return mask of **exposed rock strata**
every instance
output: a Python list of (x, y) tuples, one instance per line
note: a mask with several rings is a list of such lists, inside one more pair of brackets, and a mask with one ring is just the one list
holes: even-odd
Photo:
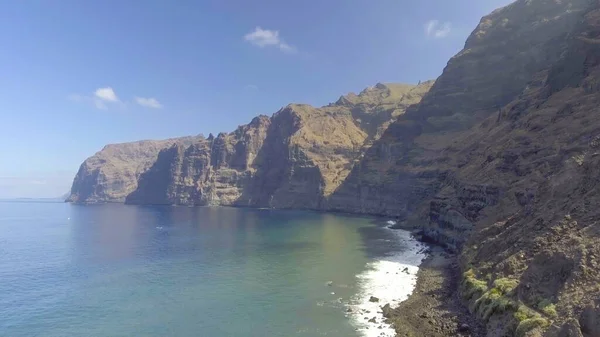
[(115, 202), (124, 202), (126, 197), (137, 188), (139, 176), (153, 164), (157, 157), (159, 151), (176, 143), (184, 144), (190, 144), (198, 137), (184, 137), (158, 141), (148, 140), (128, 143), (107, 145), (100, 151), (82, 163), (72, 185), (71, 192), (66, 201), (80, 203)]
[(162, 141), (149, 141), (110, 145), (85, 161), (75, 179), (69, 201), (84, 203), (105, 202), (123, 202), (141, 204), (217, 205), (233, 205), (286, 208), (320, 208), (324, 198), (328, 197), (344, 180), (360, 157), (394, 120), (405, 112), (407, 107), (418, 102), (434, 82), (426, 82), (419, 85), (382, 84), (363, 90), (360, 94), (343, 96), (335, 103), (319, 108), (298, 104), (290, 104), (270, 117), (260, 116), (231, 133), (221, 133), (217, 136), (187, 138)]

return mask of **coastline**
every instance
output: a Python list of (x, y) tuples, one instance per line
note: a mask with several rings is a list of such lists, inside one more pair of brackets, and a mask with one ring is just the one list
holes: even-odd
[(387, 312), (387, 322), (393, 324), (397, 336), (404, 337), (431, 336), (435, 337), (452, 336), (469, 336), (474, 337), (485, 336), (485, 328), (471, 316), (466, 307), (463, 306), (458, 294), (459, 268), (456, 255), (447, 253), (440, 246), (430, 246), (427, 256), (418, 268), (416, 286), (408, 298), (397, 306)]
[(391, 239), (381, 239), (387, 242), (392, 241), (402, 246), (402, 250), (394, 251), (373, 261), (368, 263), (366, 270), (357, 276), (359, 291), (347, 306), (346, 312), (359, 334), (365, 337), (393, 337), (397, 335), (392, 324), (386, 320), (385, 313), (392, 307), (396, 307), (409, 298), (414, 291), (417, 281), (417, 273), (423, 260), (427, 257), (427, 245), (415, 239), (410, 231), (391, 229), (388, 225), (385, 229), (390, 235)]

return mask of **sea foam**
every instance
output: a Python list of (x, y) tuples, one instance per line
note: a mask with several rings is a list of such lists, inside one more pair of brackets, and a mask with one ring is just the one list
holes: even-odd
[[(366, 271), (358, 275), (359, 292), (349, 305), (352, 323), (356, 326), (358, 332), (365, 337), (386, 336), (395, 337), (395, 331), (391, 326), (385, 323), (381, 308), (388, 303), (393, 308), (409, 297), (416, 285), (418, 267), (426, 256), (424, 252), (425, 246), (411, 237), (409, 232), (401, 230), (396, 230), (385, 228), (393, 233), (394, 237), (407, 248), (402, 251), (392, 253), (368, 264)], [(378, 298), (379, 302), (370, 302), (371, 296)], [(369, 322), (374, 316), (376, 322)]]

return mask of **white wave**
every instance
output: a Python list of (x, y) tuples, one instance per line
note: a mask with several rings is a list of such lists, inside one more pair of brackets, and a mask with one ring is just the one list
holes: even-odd
[[(358, 275), (359, 292), (349, 305), (351, 312), (351, 320), (361, 335), (365, 337), (386, 336), (395, 337), (395, 331), (390, 325), (383, 323), (385, 319), (380, 308), (389, 303), (392, 308), (408, 298), (415, 288), (417, 279), (416, 275), (420, 265), (425, 256), (423, 252), (424, 245), (412, 238), (407, 231), (390, 229), (399, 241), (403, 242), (407, 249), (401, 252), (396, 252), (368, 264), (366, 271)], [(378, 298), (379, 302), (370, 302), (371, 295)], [(368, 322), (375, 316), (375, 322)]]
[(387, 223), (389, 225), (395, 225), (396, 223), (396, 221), (390, 220), (388, 220)]

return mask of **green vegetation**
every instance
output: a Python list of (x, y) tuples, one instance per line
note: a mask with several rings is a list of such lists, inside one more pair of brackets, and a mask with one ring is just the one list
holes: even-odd
[(518, 306), (516, 302), (509, 297), (511, 293), (516, 287), (519, 284), (517, 280), (502, 278), (494, 281), (493, 287), (481, 295), (475, 302), (470, 309), (485, 321), (486, 321), (495, 313), (502, 313), (516, 310)]
[[(516, 299), (514, 291), (519, 284), (519, 280), (507, 278), (500, 278), (493, 281), (491, 287), (487, 285), (490, 282), (478, 279), (473, 269), (470, 269), (463, 274), (462, 294), (465, 299), (470, 302), (469, 308), (471, 312), (483, 320), (488, 321), (493, 314), (512, 313), (518, 324), (515, 332), (515, 336), (520, 337), (525, 336), (526, 333), (537, 328), (544, 328), (550, 325), (550, 321), (534, 310), (531, 309)], [(547, 300), (543, 300), (538, 305), (539, 310), (549, 317), (556, 317), (556, 312), (555, 305)], [(491, 279), (490, 275), (486, 275), (485, 279)]]
[(469, 301), (474, 298), (478, 298), (488, 290), (487, 282), (482, 280), (477, 279), (473, 270), (471, 268), (463, 274), (463, 280), (462, 284), (463, 290), (463, 296), (465, 300)]
[(502, 292), (502, 293), (507, 294), (511, 292), (517, 287), (519, 283), (518, 280), (506, 278), (501, 278), (496, 280), (495, 280), (493, 284), (495, 288), (496, 288)]
[[(469, 307), (470, 311), (486, 321), (495, 313), (500, 313), (517, 310), (518, 304), (510, 297), (513, 291), (518, 285), (518, 281), (513, 279), (503, 278), (495, 280), (492, 284), (492, 288), (488, 288), (488, 282), (484, 280), (479, 280), (472, 269), (469, 270), (463, 274), (463, 297), (471, 303)], [(487, 274), (485, 278), (491, 280), (492, 277)]]
[(515, 337), (523, 337), (528, 332), (537, 328), (544, 328), (550, 325), (550, 323), (546, 318), (539, 317), (532, 318), (526, 319), (520, 322), (515, 332)]
[(524, 305), (520, 305), (517, 310), (514, 314), (514, 316), (517, 320), (520, 323), (528, 319), (541, 317), (541, 315)]
[(542, 300), (538, 305), (538, 309), (542, 311), (545, 314), (551, 317), (557, 317), (558, 315), (556, 310), (556, 306), (548, 300)]
[(519, 323), (515, 332), (515, 337), (522, 337), (528, 332), (534, 329), (539, 328), (544, 328), (550, 325), (550, 321), (543, 317), (538, 313), (524, 305), (520, 305), (514, 316)]

